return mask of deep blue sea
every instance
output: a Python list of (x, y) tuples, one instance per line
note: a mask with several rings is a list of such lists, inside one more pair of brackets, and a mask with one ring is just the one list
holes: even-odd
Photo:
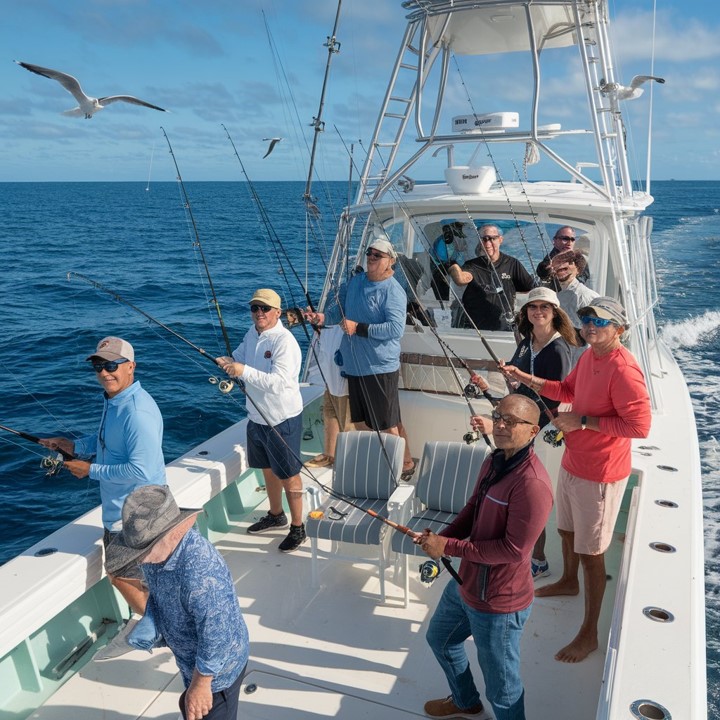
[[(104, 335), (120, 335), (131, 341), (136, 349), (137, 377), (158, 403), (165, 419), (165, 454), (168, 462), (244, 415), (244, 404), (238, 392), (223, 397), (208, 380), (217, 369), (199, 354), (88, 283), (65, 277), (71, 271), (84, 274), (113, 290), (209, 352), (226, 354), (195, 238), (177, 183), (130, 183), (0, 183), (0, 239), (6, 260), (0, 311), (0, 423), (39, 436), (60, 434), (72, 437), (94, 431), (99, 420), (100, 390), (84, 359)], [(657, 318), (685, 373), (694, 401), (700, 437), (704, 476), (709, 698), (709, 717), (720, 717), (720, 457), (717, 419), (720, 415), (720, 286), (720, 182), (667, 182), (652, 185), (656, 269), (661, 305)], [(245, 183), (190, 183), (186, 186), (201, 243), (234, 347), (250, 325), (247, 302), (254, 287), (271, 286), (281, 290), (288, 304), (304, 304), (299, 285), (276, 257)], [(47, 478), (39, 466), (43, 449), (0, 430), (0, 487), (4, 510), (0, 533), (0, 564), (100, 502), (95, 483), (76, 480), (66, 472)], [(323, 265), (331, 247), (336, 213), (347, 197), (347, 184), (331, 183), (318, 189), (327, 229), (306, 239), (302, 201), (303, 183), (255, 183), (271, 225), (304, 281), (306, 241), (310, 251), (308, 285), (313, 301), (319, 296)]]

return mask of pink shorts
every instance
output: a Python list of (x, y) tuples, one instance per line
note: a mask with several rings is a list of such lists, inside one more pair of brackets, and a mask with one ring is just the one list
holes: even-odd
[(574, 533), (574, 551), (579, 554), (596, 555), (603, 554), (609, 547), (626, 486), (628, 478), (612, 483), (603, 483), (584, 479), (573, 475), (561, 467), (558, 477), (556, 497), (556, 513), (558, 529)]

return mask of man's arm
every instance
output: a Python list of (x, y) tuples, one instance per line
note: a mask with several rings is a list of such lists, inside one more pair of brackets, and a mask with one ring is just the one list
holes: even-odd
[(448, 273), (457, 286), (467, 286), (473, 279), (473, 275), (456, 264), (452, 264), (448, 269)]

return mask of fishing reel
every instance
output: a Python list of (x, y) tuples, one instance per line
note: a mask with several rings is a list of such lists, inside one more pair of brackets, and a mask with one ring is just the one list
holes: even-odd
[(442, 571), (441, 565), (435, 559), (428, 559), (419, 566), (420, 580), (425, 584), (430, 585), (439, 576)]
[(564, 433), (557, 429), (549, 429), (544, 432), (543, 437), (544, 442), (548, 443), (553, 447), (558, 447), (562, 446), (563, 442)]
[(469, 431), (464, 434), (462, 438), (465, 443), (469, 445), (474, 443), (478, 441), (479, 437), (479, 433), (476, 431)]
[(212, 384), (218, 386), (219, 391), (223, 394), (227, 394), (231, 392), (235, 386), (235, 382), (233, 380), (225, 379), (220, 379), (212, 375), (208, 380)]
[(46, 471), (46, 476), (52, 477), (58, 474), (63, 467), (64, 461), (62, 454), (58, 453), (55, 455), (49, 455), (42, 458), (39, 466)]
[(464, 388), (463, 393), (465, 398), (470, 399), (477, 399), (483, 396), (483, 390), (477, 385), (471, 382), (467, 384)]

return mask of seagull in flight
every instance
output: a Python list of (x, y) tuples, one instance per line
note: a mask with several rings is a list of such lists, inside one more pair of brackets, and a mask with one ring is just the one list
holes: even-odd
[(17, 64), (31, 72), (57, 81), (69, 92), (74, 96), (79, 103), (78, 107), (63, 112), (64, 115), (76, 117), (84, 116), (85, 119), (91, 119), (93, 115), (111, 103), (120, 101), (142, 106), (160, 111), (167, 112), (166, 110), (129, 95), (120, 95), (97, 98), (90, 97), (85, 94), (76, 78), (68, 74), (55, 70), (15, 60)]
[(606, 83), (603, 78), (600, 82), (600, 89), (603, 94), (615, 93), (618, 100), (631, 100), (640, 97), (645, 90), (639, 86), (648, 81), (655, 81), (661, 84), (665, 84), (665, 79), (661, 77), (645, 75), (638, 75), (633, 77), (629, 87), (616, 83)]
[(270, 143), (266, 153), (263, 157), (263, 159), (267, 157), (273, 150), (277, 143), (284, 139), (280, 137), (275, 137), (273, 138), (263, 138), (263, 141), (269, 141)]

